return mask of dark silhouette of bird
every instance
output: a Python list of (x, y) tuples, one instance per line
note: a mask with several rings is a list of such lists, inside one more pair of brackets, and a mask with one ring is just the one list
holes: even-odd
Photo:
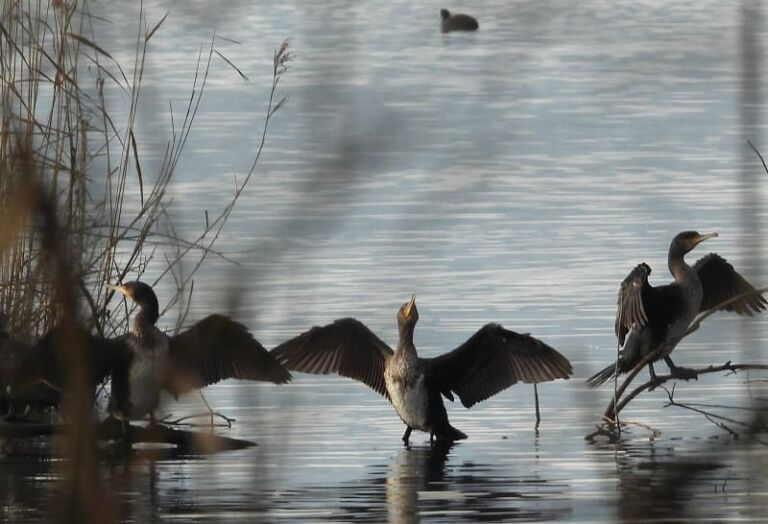
[[(668, 267), (675, 280), (671, 284), (653, 287), (647, 281), (652, 269), (647, 264), (641, 263), (632, 270), (620, 285), (615, 326), (615, 332), (621, 346), (618, 362), (611, 364), (588, 379), (589, 387), (596, 387), (619, 374), (629, 372), (644, 358), (651, 353), (658, 350), (660, 355), (655, 360), (664, 359), (674, 377), (684, 379), (697, 378), (694, 370), (676, 366), (670, 358), (670, 353), (684, 336), (698, 314), (713, 308), (749, 315), (765, 310), (768, 304), (765, 298), (724, 259), (713, 252), (700, 259), (691, 267), (684, 261), (684, 256), (705, 240), (717, 237), (717, 233), (703, 235), (693, 231), (684, 231), (675, 236), (670, 245), (668, 253)], [(656, 375), (651, 361), (648, 368), (654, 381)], [(721, 307), (724, 301), (733, 300), (726, 305)]]
[(161, 389), (177, 397), (182, 394), (230, 378), (265, 381), (280, 384), (290, 382), (290, 374), (249, 332), (245, 326), (219, 314), (210, 315), (183, 332), (169, 337), (155, 326), (159, 316), (158, 300), (151, 286), (135, 280), (113, 288), (137, 304), (139, 311), (134, 316), (130, 332), (120, 337), (104, 338), (87, 333), (80, 327), (75, 332), (75, 340), (65, 340), (66, 329), (59, 326), (42, 339), (31, 356), (25, 360), (14, 382), (13, 391), (22, 392), (29, 386), (37, 382), (45, 382), (59, 389), (66, 387), (67, 367), (61, 358), (66, 356), (66, 344), (80, 343), (84, 348), (89, 383), (92, 388), (111, 375), (110, 414), (125, 421), (153, 414), (158, 404)]
[(453, 31), (473, 31), (478, 29), (479, 25), (477, 21), (474, 17), (464, 14), (459, 13), (455, 14), (451, 14), (448, 10), (443, 8), (440, 12), (441, 16), (441, 32), (445, 33)]
[(25, 418), (31, 412), (42, 413), (58, 405), (59, 396), (57, 391), (44, 384), (38, 384), (26, 390), (23, 395), (13, 397), (9, 392), (13, 381), (22, 363), (33, 351), (33, 347), (29, 344), (10, 335), (7, 325), (5, 313), (0, 312), (0, 412), (5, 414), (6, 419)]
[(407, 447), (412, 430), (416, 429), (430, 433), (430, 441), (451, 441), (466, 438), (464, 433), (450, 425), (441, 395), (452, 401), (457, 394), (463, 405), (468, 408), (518, 382), (535, 383), (570, 377), (572, 370), (570, 362), (553, 348), (530, 336), (507, 330), (497, 324), (487, 324), (455, 350), (434, 358), (419, 358), (413, 340), (414, 329), (419, 317), (414, 296), (397, 313), (399, 340), (394, 351), (363, 324), (354, 318), (344, 318), (322, 327), (315, 327), (271, 350), (276, 358), (290, 370), (319, 374), (338, 373), (362, 382), (389, 400), (406, 426), (402, 439)]

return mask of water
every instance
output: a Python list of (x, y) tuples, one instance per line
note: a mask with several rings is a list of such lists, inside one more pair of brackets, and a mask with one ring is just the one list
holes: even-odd
[[(471, 409), (449, 406), (451, 422), (471, 437), (447, 451), (428, 451), (424, 434), (414, 434), (412, 451), (401, 449), (402, 424), (381, 397), (348, 379), (299, 375), (289, 387), (228, 383), (205, 390), (209, 403), (238, 421), (228, 435), (257, 441), (259, 447), (202, 458), (164, 456), (102, 466), (105, 480), (115, 486), (125, 521), (292, 521), (437, 522), (462, 520), (608, 522), (675, 515), (704, 520), (763, 521), (766, 448), (745, 449), (697, 413), (665, 406), (668, 394), (659, 390), (634, 400), (625, 416), (663, 431), (654, 441), (643, 427), (631, 426), (619, 445), (585, 442), (608, 401), (609, 390), (586, 391), (582, 380), (609, 362), (615, 350), (613, 319), (618, 282), (641, 260), (654, 267), (653, 282), (666, 282), (666, 247), (680, 230), (720, 231), (720, 238), (699, 249), (719, 251), (756, 285), (765, 284), (761, 238), (766, 176), (757, 158), (743, 146), (748, 138), (764, 151), (763, 102), (756, 89), (765, 82), (762, 70), (743, 74), (742, 42), (766, 42), (759, 2), (483, 2), (471, 7), (482, 28), (475, 34), (439, 34), (439, 2), (331, 2), (315, 5), (235, 0), (179, 3), (151, 41), (137, 135), (146, 173), (156, 170), (170, 132), (170, 102), (177, 120), (188, 97), (198, 50), (218, 34), (217, 48), (251, 78), (247, 83), (215, 55), (204, 99), (172, 190), (174, 223), (191, 238), (204, 226), (204, 209), (213, 214), (231, 199), (235, 178), (242, 180), (260, 138), (274, 48), (288, 36), (297, 55), (279, 89), (291, 98), (270, 123), (264, 157), (217, 246), (241, 264), (240, 268), (212, 256), (196, 277), (191, 319), (233, 305), (226, 292), (240, 290), (232, 312), (269, 347), (314, 325), (353, 315), (394, 345), (396, 309), (415, 292), (421, 317), (414, 342), (426, 357), (456, 347), (489, 320), (535, 335), (565, 353), (574, 364), (575, 379), (541, 386), (542, 426), (535, 432), (532, 388), (519, 385)], [(766, 316), (745, 321), (719, 314), (676, 349), (675, 362), (688, 366), (761, 359), (765, 355)], [(46, 520), (55, 491), (55, 470), (49, 461), (9, 458), (0, 514), (8, 521)], [(745, 376), (707, 376), (676, 388), (676, 400), (746, 406)], [(136, 7), (102, 6), (113, 24), (95, 24), (105, 46), (123, 65), (131, 63)], [(164, 407), (178, 414), (201, 411), (201, 402), (194, 395)], [(156, 0), (145, 2), (152, 26), (170, 5)], [(110, 99), (116, 112), (128, 101), (113, 93)], [(173, 326), (173, 310), (160, 323)]]

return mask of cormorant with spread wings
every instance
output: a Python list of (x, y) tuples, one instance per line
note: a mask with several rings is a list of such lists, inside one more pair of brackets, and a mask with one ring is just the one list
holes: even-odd
[(219, 314), (210, 315), (178, 335), (169, 336), (159, 330), (155, 324), (159, 316), (159, 307), (157, 298), (150, 285), (134, 281), (113, 288), (140, 306), (128, 334), (114, 338), (103, 338), (85, 332), (81, 329), (67, 330), (59, 326), (42, 339), (33, 352), (22, 364), (11, 388), (12, 393), (18, 394), (34, 383), (45, 382), (57, 389), (62, 389), (66, 383), (66, 366), (61, 363), (62, 351), (71, 340), (66, 340), (67, 333), (84, 347), (84, 355), (88, 372), (87, 379), (92, 387), (112, 375), (110, 413), (124, 420), (139, 418), (152, 413), (158, 405), (160, 391), (164, 390), (175, 396), (230, 378), (264, 381), (281, 384), (291, 381), (290, 374), (249, 332), (245, 326)]
[[(652, 269), (647, 264), (641, 263), (633, 269), (620, 286), (615, 326), (615, 332), (621, 346), (619, 360), (587, 379), (589, 387), (596, 387), (620, 374), (629, 372), (646, 356), (658, 350), (659, 354), (657, 360), (663, 358), (676, 378), (689, 379), (697, 377), (694, 370), (675, 366), (669, 355), (677, 344), (686, 334), (691, 324), (699, 313), (715, 308), (726, 302), (720, 309), (735, 312), (741, 315), (751, 315), (766, 309), (768, 301), (724, 259), (713, 252), (700, 259), (691, 267), (684, 261), (684, 256), (702, 242), (718, 236), (716, 232), (704, 235), (694, 231), (684, 231), (675, 236), (668, 250), (668, 267), (674, 278), (671, 284), (654, 287), (647, 281)], [(652, 361), (648, 366), (652, 377), (656, 377)]]
[(407, 447), (412, 429), (430, 432), (430, 439), (449, 441), (466, 438), (465, 434), (450, 425), (441, 395), (453, 401), (456, 393), (464, 406), (468, 408), (518, 382), (535, 383), (570, 377), (572, 373), (571, 363), (556, 350), (533, 337), (507, 330), (497, 324), (487, 324), (455, 350), (434, 358), (419, 358), (413, 340), (414, 329), (419, 317), (414, 296), (397, 311), (399, 339), (395, 352), (362, 323), (354, 318), (344, 318), (322, 327), (315, 327), (271, 350), (277, 360), (291, 370), (320, 374), (336, 373), (360, 381), (388, 399), (407, 427), (402, 439)]

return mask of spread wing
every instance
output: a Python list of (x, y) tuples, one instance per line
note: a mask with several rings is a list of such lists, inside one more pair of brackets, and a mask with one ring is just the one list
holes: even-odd
[(451, 391), (459, 395), (463, 405), (468, 408), (520, 381), (527, 383), (536, 383), (562, 378), (567, 379), (572, 373), (572, 366), (566, 358), (553, 348), (533, 337), (509, 331), (497, 324), (490, 323), (480, 329), (462, 345), (450, 352), (433, 359), (425, 359), (427, 366), (428, 380), (439, 388), (447, 397), (452, 399)]
[(278, 361), (289, 369), (308, 373), (323, 374), (336, 373), (359, 381), (370, 387), (380, 394), (388, 398), (384, 381), (384, 370), (386, 361), (393, 355), (393, 350), (362, 323), (353, 318), (344, 318), (322, 327), (315, 327), (300, 335), (281, 344), (272, 351)]
[(651, 288), (647, 281), (652, 269), (645, 263), (641, 263), (633, 269), (621, 283), (618, 295), (615, 325), (615, 332), (620, 344), (623, 345), (626, 334), (633, 327), (640, 329), (648, 323), (648, 317), (644, 300)]
[(168, 374), (163, 385), (164, 389), (177, 396), (188, 391), (201, 388), (228, 378), (265, 381), (280, 384), (290, 381), (291, 377), (288, 371), (253, 337), (245, 326), (222, 315), (214, 314), (203, 319), (184, 332), (169, 338), (169, 359)]
[(722, 310), (735, 312), (741, 315), (751, 315), (765, 310), (768, 305), (768, 301), (748, 282), (738, 273), (730, 263), (715, 253), (711, 253), (697, 261), (693, 267), (697, 273), (702, 284), (704, 293), (701, 308), (701, 312), (713, 308), (726, 301), (737, 297), (741, 297), (721, 308)]
[(14, 394), (19, 394), (35, 384), (42, 382), (57, 390), (63, 389), (66, 383), (68, 373), (74, 364), (71, 356), (76, 354), (73, 344), (83, 344), (81, 354), (87, 373), (88, 383), (93, 386), (102, 382), (110, 375), (116, 366), (130, 358), (130, 350), (125, 341), (127, 337), (104, 338), (89, 334), (79, 326), (69, 329), (58, 326), (50, 331), (32, 348), (21, 362), (15, 374), (11, 389)]
[[(42, 381), (39, 376), (35, 377), (35, 369), (30, 369), (29, 358), (34, 351), (33, 347), (20, 340), (5, 336), (0, 336), (0, 405), (8, 406), (8, 401), (12, 398), (17, 402), (39, 406), (57, 406), (59, 395), (57, 391), (46, 385), (36, 383)], [(20, 375), (23, 382), (19, 381), (20, 387), (16, 386), (19, 373), (23, 369), (24, 373)], [(26, 363), (26, 368), (21, 367)]]

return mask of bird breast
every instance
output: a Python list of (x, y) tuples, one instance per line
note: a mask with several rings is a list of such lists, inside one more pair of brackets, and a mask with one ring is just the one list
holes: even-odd
[(131, 348), (134, 352), (129, 373), (129, 380), (131, 411), (131, 418), (140, 418), (155, 409), (162, 379), (166, 369), (168, 358), (168, 339), (163, 335), (155, 338), (150, 348), (140, 344), (137, 339), (132, 338)]
[(385, 384), (392, 403), (401, 420), (410, 427), (424, 431), (430, 431), (427, 424), (428, 418), (428, 394), (423, 369), (410, 359), (398, 358), (394, 357), (389, 363), (385, 372)]

